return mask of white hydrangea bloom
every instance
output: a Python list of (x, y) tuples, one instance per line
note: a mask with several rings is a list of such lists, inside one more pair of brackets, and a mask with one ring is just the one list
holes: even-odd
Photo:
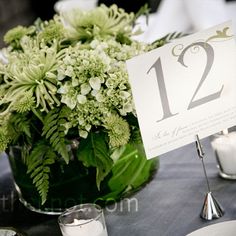
[(83, 83), (80, 87), (81, 91), (82, 96), (83, 95), (87, 95), (91, 90), (91, 85), (90, 87), (89, 83)]
[(94, 78), (90, 78), (89, 81), (90, 86), (95, 90), (99, 91), (101, 87), (101, 82), (99, 78), (97, 77), (92, 77)]
[(131, 97), (131, 93), (126, 91), (120, 91), (120, 96), (122, 99), (126, 99), (130, 97)]
[(97, 96), (95, 95), (97, 95), (99, 91), (97, 90), (92, 90), (91, 95), (95, 97)]
[(77, 95), (77, 100), (79, 104), (85, 104), (87, 100), (86, 96), (82, 95)]
[(71, 109), (73, 110), (75, 107), (77, 103), (76, 104), (76, 100), (69, 96), (65, 95), (63, 96), (62, 97), (61, 102), (65, 104)]
[(88, 132), (84, 130), (79, 130), (79, 133), (80, 137), (85, 138), (87, 138), (88, 134)]
[(101, 93), (97, 93), (96, 96), (95, 96), (97, 101), (99, 102), (103, 102), (104, 101), (104, 97)]

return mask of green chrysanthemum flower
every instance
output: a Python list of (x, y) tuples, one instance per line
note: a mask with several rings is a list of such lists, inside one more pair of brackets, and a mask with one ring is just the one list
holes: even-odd
[(42, 46), (41, 47), (38, 42), (25, 36), (21, 43), (23, 51), (18, 53), (13, 54), (8, 58), (9, 62), (6, 66), (5, 83), (2, 88), (5, 89), (5, 93), (4, 97), (0, 103), (9, 104), (7, 109), (3, 112), (5, 113), (12, 109), (20, 98), (29, 92), (35, 97), (36, 107), (40, 107), (42, 111), (48, 111), (56, 106), (60, 105), (60, 102), (57, 98), (57, 82), (56, 78), (57, 66), (57, 61), (59, 58), (60, 54), (57, 53), (57, 46), (55, 42), (51, 47)]
[(130, 131), (128, 123), (122, 118), (119, 115), (115, 114), (111, 114), (105, 118), (104, 125), (104, 127), (108, 130), (109, 142), (111, 147), (118, 147), (127, 144), (129, 140), (130, 136)]
[(95, 38), (106, 38), (110, 36), (116, 37), (118, 35), (131, 35), (132, 29), (132, 24), (134, 20), (134, 13), (127, 14), (123, 9), (119, 8), (115, 5), (110, 6), (112, 7), (107, 7), (104, 5), (102, 5), (91, 11), (81, 11), (80, 9), (76, 9), (73, 11), (65, 12), (63, 16), (63, 20), (68, 24), (69, 24), (68, 31), (70, 37), (76, 39), (83, 41), (83, 42), (90, 41)]

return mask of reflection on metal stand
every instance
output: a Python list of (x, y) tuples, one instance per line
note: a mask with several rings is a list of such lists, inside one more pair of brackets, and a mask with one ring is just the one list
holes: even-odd
[(205, 155), (202, 149), (202, 148), (199, 137), (200, 136), (196, 135), (196, 146), (199, 158), (201, 159), (204, 173), (206, 179), (208, 191), (205, 197), (203, 206), (200, 214), (201, 218), (208, 220), (216, 219), (221, 217), (224, 215), (224, 211), (220, 204), (217, 201), (213, 196), (211, 191), (210, 188), (209, 181), (207, 175), (205, 166), (204, 161), (204, 155)]

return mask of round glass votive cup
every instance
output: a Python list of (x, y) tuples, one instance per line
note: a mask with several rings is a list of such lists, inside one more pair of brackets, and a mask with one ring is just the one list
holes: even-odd
[(218, 169), (219, 167), (219, 174), (222, 178), (235, 180), (236, 178), (236, 132), (231, 132), (227, 133), (220, 133), (213, 135), (212, 139), (211, 144), (215, 153), (217, 164)]
[(108, 236), (103, 211), (101, 207), (95, 204), (80, 204), (82, 205), (77, 205), (68, 209), (58, 217), (58, 222), (63, 236)]

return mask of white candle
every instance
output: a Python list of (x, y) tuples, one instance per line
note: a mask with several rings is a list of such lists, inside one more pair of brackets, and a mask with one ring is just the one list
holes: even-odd
[(108, 236), (106, 228), (104, 228), (101, 222), (96, 220), (80, 220), (74, 219), (74, 221), (73, 223), (64, 225), (62, 230), (63, 236)]
[(212, 145), (215, 150), (216, 150), (219, 160), (221, 166), (224, 173), (230, 175), (236, 175), (236, 132), (232, 132), (227, 134), (221, 135), (214, 140), (212, 141)]

